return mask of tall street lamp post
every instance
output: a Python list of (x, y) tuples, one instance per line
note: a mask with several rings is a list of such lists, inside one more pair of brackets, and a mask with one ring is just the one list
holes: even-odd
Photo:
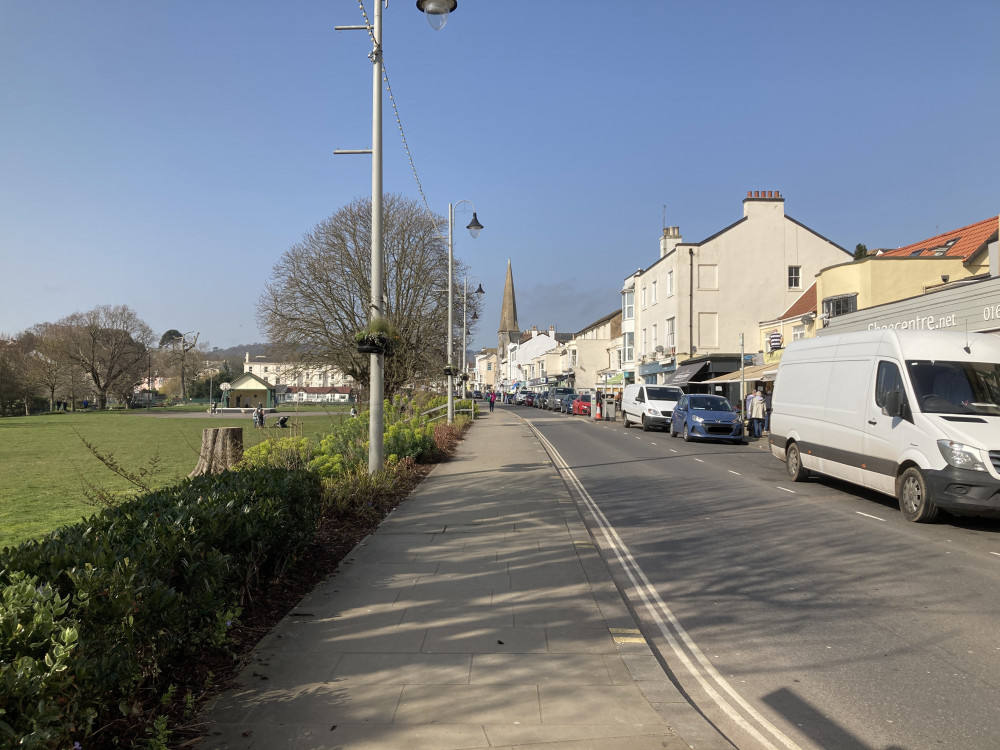
[[(335, 30), (365, 30), (372, 36), (373, 48), (369, 56), (373, 63), (372, 149), (352, 150), (336, 150), (335, 154), (372, 154), (371, 297), (369, 315), (369, 323), (384, 316), (383, 296), (384, 276), (383, 216), (382, 88), (383, 70), (382, 31), (383, 1), (387, 5), (389, 0), (376, 0), (374, 7), (374, 19), (371, 26), (336, 26)], [(371, 353), (370, 358), (369, 450), (369, 473), (375, 473), (382, 468), (384, 457), (384, 353)], [(457, 8), (457, 0), (417, 0), (416, 7), (425, 14), (432, 28), (441, 29), (445, 25), (448, 15)]]
[(454, 290), (453, 273), (453, 241), (454, 207), (462, 203), (468, 203), (473, 209), (472, 221), (466, 227), (470, 232), (471, 236), (475, 239), (483, 228), (477, 217), (475, 207), (471, 201), (464, 199), (455, 204), (449, 203), (448, 226), (448, 270), (447, 365), (446, 369), (447, 381), (447, 424), (453, 424), (455, 411), (454, 400), (454, 380), (455, 374), (453, 350), (454, 327), (453, 318), (453, 294)]
[[(466, 276), (464, 280), (463, 307), (463, 326), (462, 349), (462, 365), (463, 399), (467, 396), (466, 391), (466, 387), (468, 371), (467, 352), (467, 328), (468, 318), (467, 314), (468, 290), (468, 277)], [(480, 283), (477, 288), (473, 293), (477, 295), (484, 295), (485, 291)], [(478, 319), (474, 310), (473, 312), (473, 321)]]

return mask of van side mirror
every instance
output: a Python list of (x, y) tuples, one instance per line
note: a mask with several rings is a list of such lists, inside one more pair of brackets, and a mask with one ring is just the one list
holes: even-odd
[(883, 408), (883, 413), (890, 416), (906, 418), (904, 412), (906, 409), (906, 402), (903, 393), (897, 389), (886, 394), (884, 407)]

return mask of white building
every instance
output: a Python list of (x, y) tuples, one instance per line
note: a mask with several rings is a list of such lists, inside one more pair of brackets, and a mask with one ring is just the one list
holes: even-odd
[(273, 385), (281, 385), (303, 388), (326, 388), (341, 387), (354, 388), (356, 384), (353, 379), (332, 365), (308, 367), (296, 364), (271, 360), (261, 355), (253, 358), (247, 352), (244, 364), (244, 373), (250, 373)]
[(851, 253), (784, 213), (784, 198), (776, 191), (749, 191), (743, 202), (743, 218), (698, 243), (684, 243), (678, 227), (666, 227), (660, 239), (660, 258), (647, 268), (627, 276), (622, 291), (622, 366), (626, 382), (687, 384), (737, 369), (742, 335), (747, 351), (756, 351), (759, 334), (759, 321), (772, 319), (795, 303), (822, 268), (851, 259)]

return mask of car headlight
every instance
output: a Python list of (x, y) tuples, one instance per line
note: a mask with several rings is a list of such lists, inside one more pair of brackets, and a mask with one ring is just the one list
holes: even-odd
[(704, 417), (697, 415), (692, 415), (691, 417), (693, 421), (699, 423), (703, 423), (704, 421)]
[(944, 459), (950, 466), (961, 469), (980, 471), (987, 471), (986, 467), (981, 459), (981, 452), (978, 448), (947, 440), (938, 440), (938, 446)]

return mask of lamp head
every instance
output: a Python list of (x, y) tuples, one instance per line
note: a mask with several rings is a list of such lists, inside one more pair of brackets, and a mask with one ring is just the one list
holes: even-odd
[(457, 8), (457, 0), (417, 0), (416, 5), (419, 10), (424, 13), (431, 27), (436, 30), (440, 30), (446, 25), (448, 15)]
[(473, 211), (473, 216), (471, 221), (467, 228), (470, 232), (473, 238), (477, 238), (480, 231), (485, 227), (479, 222), (475, 211)]
[(485, 294), (485, 292), (482, 287), (481, 283), (480, 283), (474, 293), (480, 295)]

